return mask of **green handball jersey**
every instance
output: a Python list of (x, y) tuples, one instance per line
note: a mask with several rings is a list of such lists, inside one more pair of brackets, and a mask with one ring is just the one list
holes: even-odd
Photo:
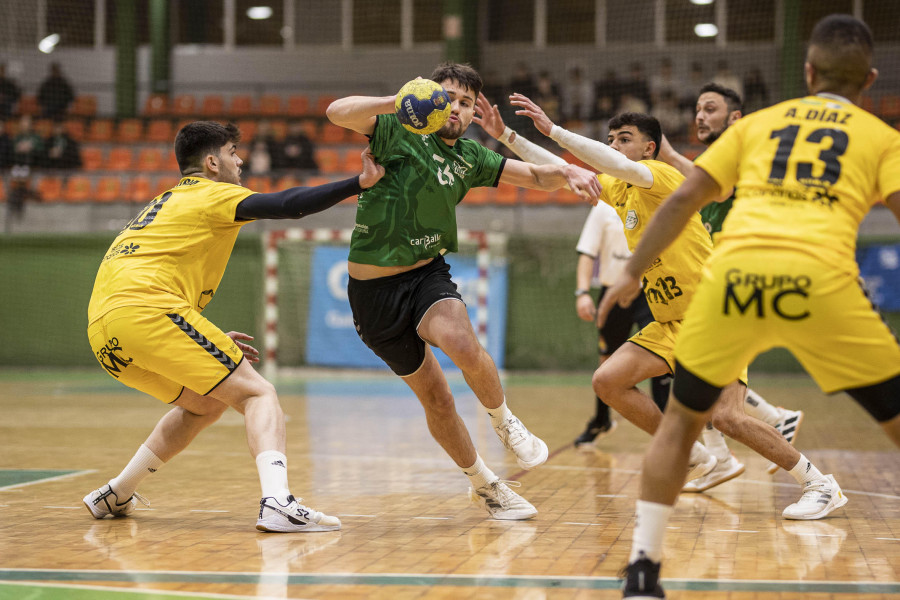
[(723, 223), (734, 202), (734, 193), (730, 197), (722, 202), (714, 202), (707, 205), (700, 210), (701, 221), (712, 237), (714, 242), (717, 234), (721, 231)]
[(378, 115), (374, 132), (370, 137), (370, 148), (377, 162), (384, 166), (386, 173), (377, 184), (359, 195), (355, 227), (351, 238), (349, 262), (382, 266), (405, 266), (458, 249), (456, 207), (471, 187), (491, 187), (497, 185), (505, 161), (503, 157), (472, 140), (461, 138), (451, 147), (435, 134), (421, 135), (406, 131), (393, 114)]

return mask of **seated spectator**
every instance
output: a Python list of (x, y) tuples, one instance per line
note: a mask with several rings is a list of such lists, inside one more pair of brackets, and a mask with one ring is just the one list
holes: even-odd
[(13, 140), (7, 131), (7, 125), (5, 120), (0, 119), (0, 170), (4, 171), (8, 168), (12, 166), (13, 156)]
[(53, 118), (65, 115), (69, 106), (74, 99), (74, 93), (72, 87), (62, 72), (61, 66), (57, 63), (51, 63), (49, 76), (42, 82), (39, 88), (37, 100), (44, 117)]
[(769, 106), (769, 96), (766, 84), (761, 69), (756, 66), (747, 73), (744, 79), (744, 106), (743, 115)]
[(276, 168), (309, 170), (317, 171), (318, 167), (314, 155), (315, 149), (312, 141), (306, 136), (301, 122), (292, 122), (289, 126), (288, 133), (282, 145), (282, 152)]
[(21, 90), (14, 80), (6, 76), (6, 65), (0, 62), (0, 119), (6, 119), (12, 116), (13, 110), (21, 95)]
[(618, 112), (619, 105), (624, 83), (618, 76), (614, 69), (610, 69), (605, 72), (603, 79), (596, 84), (595, 89), (595, 103), (593, 119), (606, 121)]
[(21, 166), (34, 167), (40, 165), (44, 158), (44, 145), (43, 140), (38, 133), (33, 130), (31, 117), (26, 115), (21, 117), (19, 124), (19, 130), (13, 141), (13, 166)]
[(10, 172), (5, 228), (6, 233), (12, 232), (12, 224), (22, 219), (24, 215), (24, 210), (26, 201), (31, 200), (41, 200), (40, 196), (31, 188), (31, 169), (28, 165), (13, 166)]
[(694, 111), (699, 90), (707, 83), (702, 64), (698, 61), (691, 62), (688, 79), (680, 90), (679, 101), (679, 105), (683, 110)]
[(514, 72), (510, 81), (509, 90), (510, 93), (519, 93), (531, 98), (535, 95), (536, 85), (533, 76), (526, 63), (520, 62), (516, 64)]
[(46, 140), (46, 166), (50, 168), (59, 169), (69, 169), (80, 168), (82, 164), (80, 154), (80, 144), (67, 133), (64, 122), (58, 121), (54, 123), (52, 134)]
[(254, 175), (268, 175), (272, 170), (272, 155), (269, 150), (267, 143), (264, 139), (256, 138), (251, 146), (250, 152), (247, 158), (250, 173)]

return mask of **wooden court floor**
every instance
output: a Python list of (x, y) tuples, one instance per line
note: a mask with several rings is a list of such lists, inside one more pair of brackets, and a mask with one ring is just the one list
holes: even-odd
[[(467, 481), (429, 436), (417, 401), (396, 377), (354, 372), (308, 372), (281, 378), (277, 383), (288, 421), (288, 452), (291, 487), (308, 504), (342, 519), (340, 532), (283, 535), (258, 533), (254, 528), (260, 493), (254, 463), (247, 451), (241, 417), (230, 413), (199, 437), (189, 449), (146, 480), (139, 491), (152, 502), (129, 518), (93, 520), (80, 499), (119, 472), (166, 407), (92, 371), (0, 372), (0, 599), (295, 598), (346, 599), (620, 599), (618, 574), (629, 553), (641, 457), (649, 438), (626, 422), (589, 452), (571, 446), (593, 408), (588, 376), (508, 376), (507, 397), (514, 412), (551, 447), (549, 462), (535, 471), (522, 472), (494, 435), (488, 417), (457, 375), (452, 383), (460, 412), (487, 464), (503, 478), (521, 483), (519, 491), (541, 511), (531, 522), (497, 522), (467, 500)], [(825, 472), (834, 473), (850, 502), (823, 521), (795, 522), (781, 520), (781, 510), (799, 497), (799, 488), (787, 474), (766, 475), (766, 461), (734, 442), (731, 448), (748, 467), (744, 475), (709, 492), (680, 498), (666, 539), (663, 577), (670, 600), (866, 600), (900, 598), (900, 453), (847, 396), (825, 397), (804, 377), (755, 376), (754, 388), (775, 403), (806, 411), (796, 444)]]

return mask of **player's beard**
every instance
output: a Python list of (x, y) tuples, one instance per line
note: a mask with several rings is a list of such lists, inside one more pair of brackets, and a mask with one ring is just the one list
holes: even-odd
[(448, 121), (438, 130), (437, 135), (443, 139), (459, 139), (465, 132), (466, 128), (461, 121), (454, 124), (450, 121)]
[(702, 143), (707, 146), (709, 146), (721, 136), (727, 128), (727, 125), (718, 130), (714, 130), (711, 128), (709, 133), (705, 140), (704, 139)]

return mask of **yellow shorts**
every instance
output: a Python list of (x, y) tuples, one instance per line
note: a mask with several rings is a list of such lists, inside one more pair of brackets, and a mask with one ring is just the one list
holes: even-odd
[(877, 384), (900, 374), (900, 344), (868, 299), (859, 281), (855, 265), (829, 265), (808, 253), (781, 249), (743, 248), (714, 253), (705, 266), (702, 279), (686, 315), (675, 351), (678, 361), (693, 373), (710, 384), (720, 386), (733, 380), (741, 368), (761, 353), (774, 347), (787, 347), (826, 393)]
[(166, 403), (176, 401), (185, 387), (205, 396), (232, 373), (243, 358), (243, 354), (232, 339), (192, 308), (166, 309), (143, 307), (123, 307), (111, 311), (89, 325), (88, 334), (91, 346), (97, 359), (109, 375), (128, 386), (146, 393)]
[[(667, 363), (670, 373), (675, 373), (675, 361), (674, 350), (676, 346), (676, 340), (680, 339), (683, 321), (677, 320), (664, 323), (652, 322), (627, 340), (637, 345), (660, 357)], [(748, 373), (746, 365), (736, 376), (731, 378), (726, 384), (738, 379), (746, 385), (748, 381)]]

